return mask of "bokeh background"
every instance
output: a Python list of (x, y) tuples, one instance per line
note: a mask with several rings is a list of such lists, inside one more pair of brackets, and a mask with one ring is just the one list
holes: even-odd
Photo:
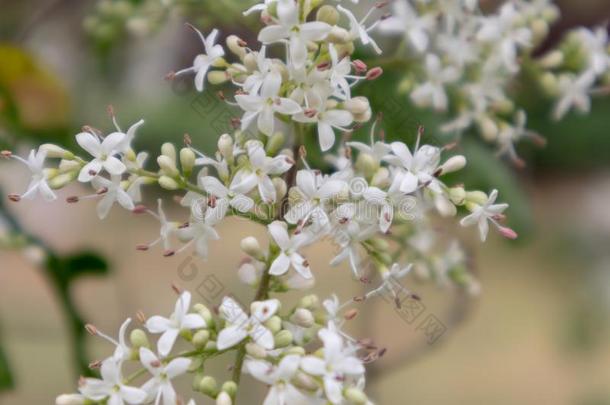
[[(478, 299), (467, 299), (454, 291), (414, 282), (410, 287), (425, 299), (426, 313), (436, 316), (447, 328), (441, 339), (429, 345), (417, 322), (408, 323), (383, 300), (353, 321), (353, 332), (374, 338), (388, 347), (388, 355), (374, 367), (368, 388), (376, 402), (389, 405), (416, 404), (610, 404), (610, 101), (598, 99), (590, 116), (570, 116), (560, 123), (550, 123), (547, 102), (528, 89), (520, 89), (520, 97), (527, 102), (531, 126), (549, 139), (546, 149), (524, 146), (520, 151), (529, 165), (520, 171), (495, 158), (492, 150), (472, 134), (458, 146), (471, 162), (463, 180), (470, 187), (499, 188), (511, 205), (512, 224), (521, 234), (520, 240), (512, 244), (495, 237), (481, 247), (470, 232), (461, 232), (472, 252), (474, 268), (483, 288)], [(240, 12), (249, 2), (192, 0), (184, 3), (183, 13), (146, 10), (148, 26), (137, 20), (127, 27), (118, 1), (0, 0), (0, 145), (23, 153), (32, 145), (51, 141), (72, 145), (71, 137), (84, 124), (111, 129), (105, 106), (112, 104), (124, 127), (142, 117), (147, 121), (137, 140), (139, 148), (156, 151), (164, 140), (179, 142), (187, 132), (202, 151), (212, 152), (218, 134), (227, 130), (232, 111), (217, 101), (214, 94), (195, 94), (189, 78), (171, 83), (163, 79), (168, 72), (188, 65), (201, 46), (195, 36), (183, 26), (184, 20), (251, 39), (257, 18), (241, 19)], [(115, 209), (107, 220), (98, 222), (92, 201), (69, 206), (60, 201), (50, 205), (39, 202), (2, 205), (3, 216), (18, 220), (23, 231), (41, 240), (57, 257), (56, 267), (40, 264), (40, 252), (11, 244), (0, 249), (0, 390), (0, 404), (50, 404), (58, 393), (74, 391), (76, 376), (71, 338), (79, 317), (105, 331), (115, 332), (123, 319), (142, 309), (148, 314), (169, 312), (175, 298), (170, 288), (172, 282), (189, 289), (204, 303), (217, 303), (220, 292), (249, 297), (252, 292), (238, 283), (236, 271), (242, 256), (235, 251), (238, 241), (246, 235), (264, 236), (264, 229), (235, 220), (220, 225), (221, 242), (211, 244), (211, 257), (206, 263), (187, 255), (163, 259), (155, 252), (137, 253), (134, 245), (154, 239), (158, 231), (156, 222)], [(365, 84), (358, 90), (370, 97), (376, 110), (386, 110), (386, 128), (389, 138), (411, 140), (418, 125), (424, 124), (433, 142), (445, 142), (435, 130), (439, 117), (412, 108), (395, 89), (400, 72), (389, 71), (375, 85)], [(558, 1), (564, 17), (551, 36), (551, 42), (572, 26), (603, 24), (610, 16), (609, 0)], [(332, 247), (322, 246), (309, 251), (312, 267), (318, 270), (320, 297), (336, 291), (344, 298), (359, 293), (359, 283), (345, 283), (347, 268), (328, 268)], [(1, 195), (21, 190), (27, 180), (26, 168), (5, 160), (0, 163)], [(86, 340), (87, 359), (97, 359), (110, 349), (104, 341)], [(63, 310), (67, 298), (73, 299), (80, 313), (67, 316)], [(233, 358), (229, 358), (214, 364), (221, 376)], [(256, 387), (246, 387), (251, 399), (262, 396)], [(77, 185), (63, 195), (84, 193)], [(169, 216), (184, 215), (171, 206)], [(123, 1), (131, 8), (145, 2)], [(152, 192), (146, 195), (151, 205), (157, 196)]]

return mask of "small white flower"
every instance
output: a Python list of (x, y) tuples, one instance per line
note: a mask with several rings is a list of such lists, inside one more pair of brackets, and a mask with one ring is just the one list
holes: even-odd
[(369, 34), (369, 31), (371, 31), (376, 27), (377, 23), (370, 26), (368, 28), (364, 26), (368, 18), (372, 13), (372, 11), (376, 8), (372, 8), (365, 16), (361, 21), (358, 21), (352, 12), (339, 5), (337, 9), (341, 12), (348, 18), (350, 25), (350, 34), (353, 39), (360, 39), (363, 45), (371, 45), (377, 54), (381, 54), (382, 50), (380, 48), (377, 44)]
[(382, 275), (382, 282), (380, 286), (374, 290), (367, 293), (366, 298), (389, 293), (398, 306), (400, 303), (400, 293), (406, 289), (401, 285), (400, 280), (410, 273), (413, 266), (411, 263), (402, 269), (398, 263), (394, 263), (389, 271), (386, 270)]
[(429, 80), (417, 86), (411, 93), (411, 98), (415, 104), (422, 106), (431, 106), (438, 111), (445, 111), (448, 107), (448, 98), (445, 89), (446, 84), (454, 82), (459, 78), (460, 74), (459, 70), (452, 66), (443, 67), (441, 62), (438, 56), (434, 54), (428, 54), (425, 61), (426, 73)]
[(228, 325), (218, 334), (217, 344), (218, 350), (224, 350), (234, 346), (249, 336), (253, 341), (265, 349), (270, 350), (274, 348), (274, 341), (272, 332), (262, 324), (269, 319), (278, 311), (280, 303), (277, 299), (253, 302), (251, 305), (251, 313), (250, 317), (245, 313), (238, 303), (229, 297), (225, 297), (219, 309), (221, 316), (227, 321)]
[(117, 150), (122, 153), (125, 153), (131, 149), (132, 149), (131, 144), (135, 138), (136, 132), (145, 122), (143, 119), (140, 120), (128, 128), (127, 132), (123, 132), (118, 124), (115, 117), (113, 115), (113, 121), (118, 133), (124, 133), (124, 138), (122, 142), (118, 145)]
[(504, 212), (508, 208), (508, 204), (504, 203), (500, 204), (495, 204), (498, 194), (498, 190), (493, 190), (490, 194), (487, 201), (482, 205), (477, 205), (474, 209), (471, 214), (461, 220), (460, 224), (465, 227), (474, 225), (478, 226), (480, 236), (482, 243), (486, 240), (489, 228), (488, 221), (491, 221), (503, 234), (507, 231), (511, 231), (509, 229), (499, 225), (495, 218)]
[(242, 86), (245, 92), (252, 94), (258, 94), (260, 89), (264, 86), (269, 86), (273, 83), (281, 82), (282, 79), (279, 70), (274, 65), (271, 59), (266, 58), (266, 48), (264, 45), (257, 55), (257, 70), (248, 75)]
[(245, 112), (241, 121), (241, 126), (243, 131), (248, 129), (255, 119), (257, 119), (257, 128), (264, 134), (268, 136), (273, 135), (275, 126), (275, 113), (291, 116), (300, 112), (301, 108), (299, 104), (288, 98), (283, 98), (278, 96), (281, 85), (281, 76), (264, 82), (260, 91), (260, 95), (250, 94), (240, 94), (235, 97), (238, 104)]
[(340, 193), (345, 189), (346, 185), (344, 181), (326, 178), (321, 175), (316, 175), (310, 170), (300, 170), (297, 174), (296, 182), (297, 186), (297, 190), (302, 194), (303, 200), (291, 207), (285, 218), (289, 224), (305, 223), (311, 218), (314, 223), (321, 228), (325, 228), (329, 223), (329, 218), (325, 211), (324, 207), (329, 201)]
[(559, 85), (561, 97), (556, 104), (553, 113), (554, 120), (561, 120), (571, 108), (574, 108), (582, 113), (588, 113), (591, 108), (591, 103), (590, 92), (595, 81), (595, 76), (590, 70), (577, 77), (574, 77), (568, 74), (562, 75), (559, 79)]
[(84, 379), (82, 384), (79, 388), (80, 393), (88, 399), (96, 402), (105, 401), (110, 405), (137, 404), (143, 403), (147, 395), (145, 391), (141, 389), (125, 385), (123, 379), (121, 369), (122, 362), (118, 361), (113, 358), (109, 358), (102, 363), (101, 368), (101, 375), (102, 379), (90, 378)]
[(77, 143), (85, 150), (95, 158), (85, 165), (81, 170), (79, 174), (78, 180), (82, 182), (88, 182), (100, 173), (104, 168), (110, 175), (121, 175), (126, 169), (125, 164), (115, 156), (120, 152), (121, 146), (125, 139), (125, 134), (117, 132), (110, 134), (101, 141), (97, 136), (87, 132), (76, 134)]
[(269, 273), (273, 275), (278, 276), (285, 274), (291, 266), (302, 276), (308, 279), (313, 278), (308, 263), (298, 251), (303, 245), (308, 243), (309, 236), (305, 233), (301, 233), (292, 237), (289, 236), (284, 222), (279, 221), (275, 221), (267, 227), (273, 239), (280, 249), (280, 253), (270, 266)]
[(157, 345), (159, 354), (164, 357), (168, 355), (172, 349), (175, 342), (181, 330), (192, 330), (206, 327), (206, 321), (198, 314), (189, 313), (191, 298), (191, 294), (185, 291), (179, 297), (176, 303), (174, 312), (167, 318), (160, 316), (153, 316), (146, 321), (145, 326), (151, 334), (162, 334)]
[(264, 28), (259, 32), (258, 39), (261, 42), (267, 44), (288, 40), (289, 45), (290, 62), (296, 67), (300, 67), (304, 66), (307, 58), (307, 41), (318, 41), (323, 39), (331, 29), (330, 25), (324, 22), (316, 21), (301, 23), (299, 21), (299, 8), (294, 0), (277, 0), (277, 6), (278, 24), (270, 25)]
[(215, 44), (216, 38), (218, 35), (218, 30), (214, 29), (206, 39), (201, 32), (194, 27), (190, 26), (198, 35), (204, 45), (205, 53), (197, 55), (193, 62), (193, 66), (176, 72), (175, 75), (179, 75), (194, 72), (195, 74), (195, 86), (198, 92), (202, 92), (204, 88), (205, 79), (208, 71), (212, 65), (221, 59), (224, 55), (224, 50), (221, 45)]
[(409, 42), (417, 52), (423, 52), (428, 48), (429, 42), (428, 31), (434, 27), (434, 18), (429, 14), (419, 15), (409, 1), (400, 0), (392, 2), (393, 10), (392, 16), (384, 20), (378, 25), (381, 32), (390, 34), (397, 33), (403, 33)]
[(219, 240), (220, 237), (214, 228), (225, 216), (227, 211), (228, 205), (225, 200), (219, 200), (217, 205), (212, 208), (207, 207), (203, 210), (203, 204), (199, 203), (195, 203), (191, 205), (191, 219), (188, 226), (181, 228), (176, 231), (179, 238), (184, 241), (189, 241), (186, 245), (180, 249), (178, 253), (187, 248), (191, 243), (195, 243), (195, 250), (200, 257), (207, 260), (208, 254), (208, 240)]
[(308, 398), (295, 387), (291, 382), (295, 376), (299, 368), (301, 357), (297, 355), (288, 355), (283, 358), (277, 366), (262, 360), (247, 360), (245, 364), (245, 368), (250, 375), (260, 381), (270, 386), (269, 391), (264, 401), (264, 405), (304, 405), (310, 403)]
[(39, 193), (48, 202), (56, 200), (57, 196), (48, 185), (44, 171), (44, 165), (47, 154), (45, 150), (40, 149), (37, 151), (31, 150), (27, 160), (24, 159), (18, 156), (13, 156), (13, 157), (27, 166), (31, 173), (32, 178), (31, 179), (26, 192), (20, 196), (23, 199), (34, 199)]
[(139, 351), (140, 359), (141, 363), (149, 372), (153, 376), (141, 388), (147, 393), (149, 401), (154, 401), (156, 405), (162, 402), (165, 405), (172, 405), (177, 403), (177, 396), (171, 380), (180, 375), (186, 373), (191, 363), (191, 359), (179, 357), (171, 360), (166, 365), (148, 348), (142, 347)]
[(337, 333), (328, 329), (322, 329), (318, 334), (324, 345), (324, 359), (313, 356), (304, 357), (301, 362), (302, 369), (308, 373), (323, 378), (325, 395), (327, 399), (334, 404), (341, 404), (343, 400), (343, 387), (346, 377), (353, 376), (361, 376), (364, 372), (364, 367), (362, 363), (358, 358), (354, 356), (353, 350), (344, 346), (343, 338)]
[(577, 30), (577, 33), (581, 39), (588, 56), (588, 69), (597, 75), (604, 74), (610, 66), (610, 55), (608, 51), (608, 32), (606, 27), (599, 27), (593, 31), (587, 28), (581, 28)]
[(232, 183), (231, 188), (235, 193), (246, 194), (255, 188), (258, 188), (259, 193), (264, 202), (268, 203), (276, 201), (276, 191), (269, 175), (280, 175), (289, 170), (292, 165), (288, 160), (286, 156), (280, 155), (272, 158), (267, 156), (264, 148), (261, 142), (257, 141), (249, 141), (247, 145), (250, 168), (241, 169), (236, 175)]
[(430, 188), (436, 188), (437, 184), (437, 180), (434, 175), (440, 162), (440, 149), (429, 145), (425, 145), (420, 148), (416, 145), (415, 153), (411, 153), (408, 147), (402, 142), (393, 142), (391, 145), (393, 155), (385, 156), (385, 160), (397, 167), (404, 169), (401, 175), (396, 174), (402, 179), (398, 190), (406, 194), (410, 194), (417, 190), (420, 185), (426, 185)]
[(342, 131), (349, 131), (346, 127), (353, 122), (353, 116), (349, 111), (337, 109), (324, 110), (321, 106), (320, 109), (313, 108), (294, 116), (293, 119), (298, 122), (309, 123), (317, 123), (318, 137), (321, 150), (325, 152), (332, 148), (335, 142), (335, 129)]
[(135, 208), (134, 202), (128, 192), (123, 189), (121, 176), (112, 175), (110, 180), (99, 176), (92, 179), (91, 182), (96, 189), (105, 191), (101, 200), (97, 206), (97, 211), (99, 219), (105, 219), (116, 201), (125, 209), (131, 211)]
[(106, 340), (115, 345), (115, 349), (113, 357), (118, 362), (126, 360), (130, 357), (131, 352), (131, 348), (127, 344), (125, 336), (128, 328), (131, 322), (131, 318), (128, 318), (120, 327), (118, 336), (118, 340), (115, 339), (103, 333), (96, 329), (94, 334), (101, 337)]
[(236, 191), (235, 188), (236, 185), (234, 181), (227, 189), (216, 177), (207, 176), (202, 178), (201, 179), (201, 185), (208, 193), (218, 198), (215, 204), (228, 204), (240, 212), (244, 213), (249, 211), (254, 205), (254, 201), (249, 197)]

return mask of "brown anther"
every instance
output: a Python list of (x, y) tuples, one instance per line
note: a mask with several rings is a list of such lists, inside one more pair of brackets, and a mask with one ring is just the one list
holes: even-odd
[(382, 357), (386, 354), (387, 350), (387, 348), (381, 348), (377, 353), (377, 355), (379, 358)]
[(150, 364), (152, 367), (157, 368), (161, 367), (162, 363), (158, 360), (155, 360), (150, 363)]
[(383, 69), (380, 67), (375, 67), (371, 69), (366, 73), (366, 80), (370, 80), (368, 81), (374, 80), (380, 77), (383, 73)]
[(4, 158), (8, 158), (12, 157), (12, 152), (8, 150), (3, 150), (0, 152), (0, 156)]
[(309, 118), (313, 118), (316, 116), (317, 112), (317, 110), (313, 108), (306, 108), (304, 111), (304, 115)]
[(216, 93), (218, 98), (223, 101), (227, 100), (226, 99), (226, 98), (223, 91), (221, 90)]
[(86, 378), (84, 376), (80, 376), (78, 381), (78, 385), (81, 386), (87, 385), (86, 384)]
[(459, 144), (460, 143), (456, 141), (448, 144), (443, 147), (443, 150), (448, 151), (455, 149)]
[(433, 176), (438, 178), (439, 177), (443, 174), (443, 172), (442, 168), (439, 167), (433, 174)]
[(94, 177), (97, 176), (98, 172), (97, 172), (93, 170), (89, 170), (88, 173), (90, 175)]
[(139, 323), (144, 324), (146, 321), (146, 317), (143, 311), (142, 310), (138, 310), (136, 313), (136, 319), (137, 319)]
[(331, 66), (331, 63), (327, 61), (328, 62), (323, 62), (317, 65), (317, 69), (321, 71), (326, 70)]
[(389, 1), (385, 0), (381, 1), (379, 1), (379, 2), (375, 4), (375, 8), (379, 8), (378, 9), (386, 7), (389, 3)]
[(184, 229), (189, 227), (191, 225), (187, 222), (182, 223), (181, 226), (180, 224), (178, 228), (180, 229)]
[(244, 40), (240, 38), (238, 38), (237, 41), (238, 46), (243, 47), (247, 47), (248, 43)]
[(303, 266), (305, 267), (309, 267), (309, 262), (306, 260), (305, 259), (302, 263)]
[(19, 202), (21, 200), (21, 196), (17, 194), (9, 194), (8, 197), (9, 200), (13, 202)]
[(148, 208), (144, 205), (140, 204), (138, 205), (136, 205), (132, 211), (132, 213), (137, 214), (143, 214), (148, 212)]
[(169, 71), (164, 77), (165, 80), (170, 81), (174, 80), (176, 76), (176, 73), (173, 71)]
[(149, 245), (143, 244), (138, 244), (140, 245), (136, 245), (136, 250), (141, 251), (148, 251), (150, 247)]
[(353, 320), (358, 314), (358, 310), (354, 308), (349, 310), (344, 314), (344, 319), (348, 321)]
[(175, 255), (175, 251), (173, 250), (166, 250), (163, 254), (164, 257), (170, 257)]
[(410, 294), (410, 298), (416, 301), (421, 301), (421, 297), (415, 294)]
[(98, 195), (102, 195), (107, 193), (108, 192), (108, 188), (106, 187), (104, 187), (97, 190), (96, 194)]
[(106, 109), (107, 113), (111, 118), (115, 117), (115, 113), (114, 108), (112, 105), (108, 105)]
[(91, 362), (88, 366), (91, 369), (97, 369), (101, 368), (102, 362), (99, 360)]
[(342, 225), (346, 224), (349, 220), (349, 218), (348, 218), (342, 217), (344, 218), (340, 218), (338, 222)]
[(345, 150), (345, 157), (350, 160), (352, 159), (352, 148), (350, 147), (346, 147)]
[(230, 125), (235, 129), (239, 129), (241, 125), (241, 119), (237, 117), (234, 117), (230, 119)]
[(97, 329), (94, 325), (90, 324), (86, 324), (85, 327), (86, 331), (91, 335), (94, 336), (98, 334), (98, 330)]
[(366, 277), (364, 276), (360, 278), (359, 281), (364, 284), (368, 284), (372, 281)]
[(353, 298), (353, 301), (356, 302), (364, 302), (366, 300), (366, 296), (357, 296)]
[(217, 203), (217, 200), (215, 196), (210, 196), (208, 200), (208, 206), (211, 208), (215, 208)]
[(394, 300), (395, 306), (397, 309), (401, 309), (402, 307), (402, 303), (398, 297), (395, 297)]
[(390, 13), (385, 13), (387, 14), (383, 14), (380, 18), (380, 21), (383, 21), (391, 17), (393, 15)]
[(300, 158), (306, 158), (307, 154), (306, 146), (302, 145), (299, 148), (299, 154)]
[(494, 220), (502, 222), (502, 221), (506, 220), (506, 215), (502, 214), (496, 214), (492, 216)]
[(175, 284), (172, 283), (171, 287), (174, 292), (178, 295), (181, 295), (183, 291), (182, 289)]
[(352, 63), (356, 72), (359, 73), (363, 73), (367, 71), (368, 69), (368, 67), (362, 60), (358, 59), (356, 61), (355, 59)]
[(512, 156), (514, 157), (511, 157), (511, 162), (515, 167), (519, 169), (523, 169), (527, 166), (524, 160), (516, 156)]
[(77, 196), (71, 196), (66, 198), (66, 202), (70, 204), (78, 203), (79, 201), (79, 197)]
[(185, 133), (183, 137), (183, 141), (186, 147), (187, 146), (191, 146), (192, 144), (192, 139), (189, 134)]

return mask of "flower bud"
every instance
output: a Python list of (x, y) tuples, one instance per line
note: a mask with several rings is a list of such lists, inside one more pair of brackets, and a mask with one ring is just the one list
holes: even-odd
[(299, 346), (294, 346), (290, 348), (285, 350), (283, 353), (285, 355), (295, 355), (304, 356), (306, 353), (305, 349), (303, 347)]
[(539, 43), (543, 41), (547, 37), (549, 33), (549, 25), (545, 20), (541, 19), (536, 19), (530, 23), (531, 31), (533, 35), (533, 39), (535, 43)]
[(291, 332), (287, 330), (282, 330), (274, 336), (275, 346), (276, 349), (286, 347), (292, 344), (293, 338), (293, 336)]
[(208, 342), (204, 348), (204, 351), (214, 351), (218, 350), (217, 346), (217, 342), (215, 341), (208, 341)]
[(178, 183), (173, 179), (171, 177), (165, 176), (161, 176), (158, 181), (158, 183), (162, 188), (170, 191), (174, 191), (179, 189), (180, 187)]
[(341, 55), (352, 55), (355, 51), (355, 46), (354, 44), (351, 40), (350, 42), (344, 43), (337, 43), (335, 44), (335, 48), (338, 54)]
[(543, 57), (538, 60), (539, 65), (546, 69), (554, 69), (560, 67), (564, 61), (564, 53), (560, 50), (555, 50), (550, 52)]
[(451, 217), (457, 215), (457, 209), (448, 198), (441, 194), (435, 196), (434, 201), (435, 206), (438, 212), (444, 217)]
[(217, 396), (216, 401), (216, 405), (232, 405), (232, 400), (229, 394), (223, 391)]
[(257, 56), (254, 52), (249, 52), (243, 59), (244, 64), (246, 68), (249, 72), (253, 72), (257, 70), (258, 69), (258, 65)]
[(285, 141), (285, 137), (283, 132), (275, 132), (269, 139), (266, 145), (266, 149), (267, 155), (272, 156), (276, 155), (277, 153), (283, 146)]
[(390, 173), (388, 169), (384, 167), (380, 167), (375, 173), (371, 180), (370, 185), (374, 187), (384, 188), (390, 185)]
[(221, 391), (225, 392), (231, 396), (231, 397), (235, 397), (238, 388), (236, 383), (233, 381), (226, 381), (222, 386)]
[(197, 371), (194, 376), (192, 382), (192, 389), (195, 391), (199, 391), (199, 388), (202, 380), (205, 376), (205, 374), (201, 371)]
[(144, 347), (148, 348), (150, 345), (148, 338), (145, 332), (141, 329), (133, 329), (130, 334), (130, 341), (133, 347), (137, 349)]
[(161, 148), (161, 154), (168, 157), (175, 162), (176, 160), (176, 150), (174, 145), (170, 143), (164, 143)]
[(327, 36), (328, 41), (334, 44), (344, 44), (349, 42), (351, 37), (349, 32), (343, 28), (338, 26), (334, 26), (330, 31)]
[(194, 346), (198, 349), (204, 348), (209, 340), (209, 335), (210, 337), (209, 331), (205, 330), (198, 330), (193, 337), (192, 342)]
[(250, 286), (254, 286), (258, 283), (260, 279), (260, 275), (255, 265), (249, 262), (245, 262), (239, 267), (238, 272), (239, 279), (245, 284)]
[(220, 153), (227, 161), (232, 162), (233, 158), (233, 141), (232, 137), (228, 134), (224, 134), (220, 136), (217, 145), (218, 149)]
[(472, 203), (479, 205), (482, 205), (486, 203), (488, 199), (488, 197), (484, 192), (480, 191), (474, 191), (470, 192), (466, 192), (466, 201)]
[(373, 238), (369, 240), (369, 241), (371, 245), (375, 250), (382, 251), (386, 251), (388, 250), (390, 246), (388, 242), (384, 239), (380, 238)]
[(313, 295), (308, 295), (304, 297), (299, 301), (299, 305), (297, 306), (304, 308), (311, 310), (309, 311), (314, 311), (318, 309), (320, 305), (319, 299), (317, 296), (312, 294)]
[(282, 322), (280, 317), (276, 315), (276, 316), (271, 317), (270, 319), (265, 322), (265, 326), (274, 334), (278, 333), (281, 329), (282, 325)]
[(355, 166), (357, 170), (363, 173), (365, 178), (371, 178), (375, 173), (379, 167), (377, 160), (371, 155), (367, 153), (360, 153), (356, 161)]
[(57, 175), (48, 181), (50, 187), (55, 190), (60, 189), (64, 187), (76, 179), (79, 173), (75, 171), (74, 172), (70, 172)]
[(261, 346), (255, 343), (247, 343), (246, 346), (246, 352), (251, 356), (255, 358), (262, 359), (266, 357), (267, 353), (265, 349)]
[(59, 396), (58, 396), (55, 401), (56, 405), (81, 405), (85, 404), (85, 397), (79, 394), (63, 394)]
[(559, 82), (556, 75), (550, 72), (547, 72), (542, 75), (540, 79), (540, 84), (545, 93), (550, 96), (555, 96), (560, 93)]
[(201, 380), (198, 387), (201, 392), (209, 396), (214, 397), (216, 396), (218, 392), (218, 388), (217, 383), (215, 378), (211, 376), (204, 376)]
[(257, 259), (264, 258), (264, 254), (257, 239), (252, 236), (250, 236), (243, 239), (240, 244), (242, 251), (252, 257)]
[(315, 321), (312, 312), (304, 308), (298, 308), (291, 317), (291, 321), (297, 325), (306, 328), (313, 326)]
[(219, 68), (223, 68), (227, 66), (228, 65), (226, 60), (222, 57), (218, 57), (220, 58), (215, 59), (213, 63), (212, 64), (213, 67)]
[(345, 101), (343, 105), (345, 109), (352, 113), (355, 122), (366, 122), (370, 120), (372, 113), (369, 101), (366, 97), (361, 96), (357, 96)]
[(208, 72), (207, 77), (208, 82), (213, 85), (221, 85), (229, 81), (230, 77), (226, 71), (222, 70), (215, 70)]
[(478, 124), (481, 134), (485, 140), (490, 142), (496, 139), (498, 134), (498, 128), (495, 122), (490, 118), (485, 116), (478, 120)]
[(336, 25), (339, 21), (340, 15), (337, 9), (330, 5), (324, 5), (318, 9), (316, 16), (316, 20), (319, 21), (324, 22), (332, 26)]
[(276, 191), (276, 197), (277, 201), (281, 201), (286, 195), (287, 191), (287, 185), (285, 181), (285, 180), (280, 177), (276, 177), (272, 179), (272, 182)]
[(73, 153), (58, 146), (53, 144), (42, 144), (39, 149), (45, 151), (48, 158), (58, 158), (71, 160), (75, 158)]
[(309, 391), (315, 391), (319, 388), (314, 378), (300, 371), (298, 371), (293, 380), (294, 385), (302, 389)]
[(195, 153), (189, 148), (182, 148), (180, 152), (180, 161), (183, 172), (188, 176), (192, 171), (194, 167), (196, 158)]
[(212, 314), (210, 310), (204, 305), (200, 303), (198, 303), (193, 306), (194, 311), (202, 317), (208, 326), (212, 326), (214, 322)]
[(157, 162), (162, 172), (168, 176), (173, 177), (179, 177), (179, 172), (176, 166), (175, 162), (176, 161), (165, 155), (161, 155), (157, 158)]
[(466, 195), (465, 189), (462, 187), (454, 187), (449, 189), (449, 197), (452, 202), (456, 205), (463, 205)]
[(461, 155), (456, 155), (448, 159), (445, 163), (441, 165), (441, 173), (444, 174), (450, 173), (458, 171), (462, 169), (466, 166), (467, 162), (465, 157)]
[(61, 172), (80, 171), (81, 167), (81, 164), (74, 160), (66, 160), (62, 159), (60, 162), (58, 167), (60, 171)]
[(345, 390), (344, 394), (345, 398), (355, 405), (366, 405), (368, 401), (368, 399), (364, 392), (354, 387), (350, 387)]
[(227, 37), (226, 42), (228, 49), (234, 54), (239, 57), (240, 60), (242, 60), (246, 54), (246, 43), (242, 39), (235, 35), (231, 35)]

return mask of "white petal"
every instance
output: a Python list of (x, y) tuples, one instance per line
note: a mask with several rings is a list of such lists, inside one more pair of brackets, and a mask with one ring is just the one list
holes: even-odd
[(83, 132), (76, 135), (76, 140), (79, 145), (90, 154), (95, 157), (100, 156), (101, 152), (101, 145), (97, 137), (87, 132)]
[(258, 37), (258, 41), (264, 43), (270, 43), (277, 42), (288, 37), (290, 32), (284, 27), (280, 25), (272, 25), (263, 28), (259, 33)]
[(217, 342), (217, 346), (218, 350), (224, 350), (234, 346), (243, 340), (247, 336), (247, 332), (239, 325), (234, 325), (226, 328), (221, 331), (218, 336)]
[(279, 276), (284, 274), (288, 271), (291, 262), (289, 257), (285, 253), (281, 253), (274, 261), (269, 269), (269, 273), (275, 276)]
[(268, 224), (268, 229), (275, 242), (279, 246), (282, 251), (289, 249), (290, 245), (290, 238), (288, 234), (287, 230), (282, 221), (275, 221), (269, 225)]
[(326, 372), (326, 363), (321, 359), (317, 357), (311, 356), (306, 356), (301, 361), (301, 366), (304, 371), (310, 374), (318, 376), (324, 375)]
[(179, 375), (186, 373), (186, 372), (191, 364), (191, 360), (187, 358), (177, 358), (173, 360), (166, 366), (165, 371), (169, 379), (172, 379)]
[(179, 333), (179, 329), (168, 329), (162, 334), (157, 343), (158, 353), (164, 357), (170, 353), (177, 338)]
[(321, 150), (325, 152), (332, 148), (335, 142), (335, 134), (333, 129), (331, 125), (323, 122), (318, 122), (318, 130), (319, 142)]
[(113, 156), (109, 156), (103, 163), (103, 167), (105, 168), (107, 172), (113, 175), (120, 175), (125, 172), (126, 168), (126, 167), (120, 160)]
[(159, 316), (152, 316), (146, 321), (145, 326), (150, 333), (162, 333), (166, 331), (170, 327), (171, 323), (169, 319)]

